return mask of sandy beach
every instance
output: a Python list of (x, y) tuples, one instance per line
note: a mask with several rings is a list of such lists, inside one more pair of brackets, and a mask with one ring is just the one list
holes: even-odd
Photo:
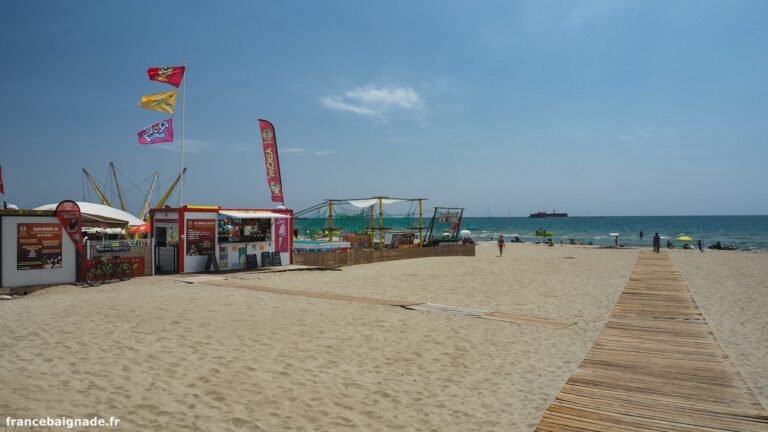
[(764, 407), (768, 408), (768, 253), (717, 251), (707, 250), (703, 253), (692, 251), (675, 250), (670, 253), (691, 290), (698, 305), (711, 327), (719, 343), (735, 363), (751, 388)]
[[(319, 431), (355, 430), (458, 431), (533, 431), (542, 414), (597, 338), (634, 265), (638, 249), (611, 250), (571, 246), (509, 244), (502, 258), (492, 244), (478, 245), (476, 257), (431, 258), (346, 267), (339, 271), (228, 274), (210, 283), (185, 283), (180, 276), (145, 278), (93, 288), (58, 286), (16, 300), (0, 302), (0, 418), (53, 416), (121, 418), (120, 430)], [(768, 254), (753, 253), (673, 251), (673, 257), (717, 337), (764, 405), (768, 405), (768, 325), (766, 297), (768, 274)], [(266, 287), (478, 308), (575, 322), (563, 329), (406, 310), (402, 308), (270, 293), (242, 287)]]

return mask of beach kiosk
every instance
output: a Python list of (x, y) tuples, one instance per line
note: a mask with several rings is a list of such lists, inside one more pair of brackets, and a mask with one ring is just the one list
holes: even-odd
[(54, 210), (34, 210), (0, 209), (0, 288), (7, 288), (7, 292), (25, 294), (34, 290), (26, 287), (71, 283), (77, 282), (77, 271), (81, 249), (81, 227), (80, 210), (74, 201), (62, 201)]
[(230, 209), (217, 206), (184, 206), (180, 208), (159, 208), (150, 210), (150, 235), (155, 241), (155, 269), (161, 273), (182, 273), (201, 272), (213, 269), (224, 270), (242, 270), (289, 265), (293, 258), (293, 211), (288, 209)]

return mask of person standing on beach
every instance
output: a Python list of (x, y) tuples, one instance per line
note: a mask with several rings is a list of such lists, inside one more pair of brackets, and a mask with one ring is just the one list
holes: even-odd
[(659, 253), (660, 251), (660, 237), (658, 233), (658, 232), (654, 234), (653, 241), (653, 248), (654, 252)]
[(641, 240), (642, 242), (644, 235), (644, 233), (642, 229), (641, 229), (639, 233), (640, 242)]
[(499, 254), (500, 257), (503, 256), (503, 250), (505, 247), (505, 243), (503, 235), (500, 235), (497, 243), (500, 255)]
[(703, 249), (701, 240), (699, 238), (698, 243), (698, 248), (700, 252), (703, 252)]

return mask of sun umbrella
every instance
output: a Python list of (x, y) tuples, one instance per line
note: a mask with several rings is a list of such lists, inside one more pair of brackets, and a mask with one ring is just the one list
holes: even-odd
[(676, 238), (676, 240), (681, 241), (693, 241), (693, 240), (690, 236), (686, 236), (684, 235)]
[(130, 233), (135, 234), (145, 234), (149, 232), (150, 230), (150, 225), (149, 223), (145, 223), (134, 227), (130, 230)]

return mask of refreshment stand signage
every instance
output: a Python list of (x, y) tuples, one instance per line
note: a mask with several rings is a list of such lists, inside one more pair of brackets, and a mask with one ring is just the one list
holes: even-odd
[(186, 229), (186, 252), (187, 256), (192, 256), (201, 255), (205, 256), (214, 253), (216, 237), (216, 219), (188, 219)]
[(62, 268), (62, 240), (61, 225), (57, 223), (18, 223), (17, 228), (17, 270), (32, 270)]

